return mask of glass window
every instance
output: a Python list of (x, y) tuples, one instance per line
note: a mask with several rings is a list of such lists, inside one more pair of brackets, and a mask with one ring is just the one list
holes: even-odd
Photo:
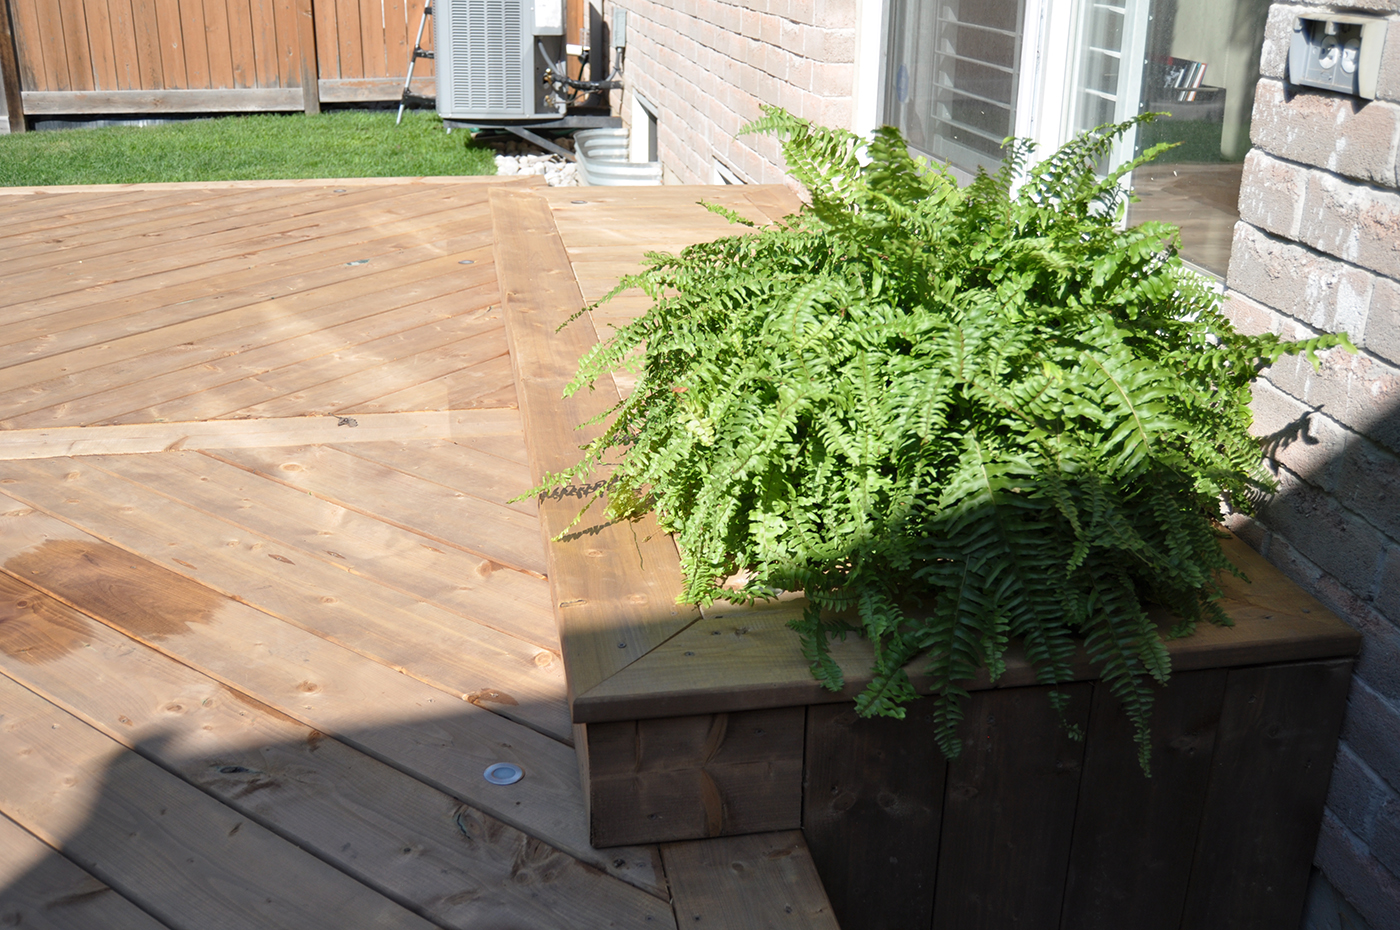
[[(1183, 258), (1217, 275), (1225, 275), (1237, 206), (1243, 159), (1249, 148), (1249, 125), (1269, 0), (1028, 0), (996, 0), (889, 0), (882, 120), (901, 129), (914, 152), (951, 165), (962, 178), (1000, 166), (1002, 141), (1032, 123), (1043, 152), (1077, 132), (1146, 112), (1170, 113), (1123, 140), (1103, 165), (1119, 164), (1161, 141), (1179, 144), (1129, 179), (1141, 201), (1130, 207), (1129, 223), (1160, 219), (1182, 228)], [(1022, 81), (1023, 38), (1028, 14), (1041, 35), (1059, 38), (1037, 40), (1038, 71)], [(1063, 24), (1058, 32), (1044, 25), (1053, 19)], [(1039, 95), (1041, 105), (1032, 112), (1030, 99)], [(1018, 125), (1018, 108), (1027, 111)]]
[(1076, 131), (1143, 112), (1169, 113), (1139, 130), (1114, 155), (1115, 163), (1165, 141), (1177, 146), (1135, 173), (1130, 181), (1140, 201), (1129, 208), (1129, 224), (1158, 219), (1181, 227), (1184, 259), (1223, 277), (1227, 269), (1244, 158), (1249, 149), (1250, 119), (1269, 0), (1105, 0), (1089, 3), (1084, 13), (1078, 50), (1072, 129)]
[(1001, 161), (1001, 142), (1014, 133), (1025, 0), (891, 0), (884, 121), (901, 129), (913, 150), (972, 174), (981, 166), (993, 171)]

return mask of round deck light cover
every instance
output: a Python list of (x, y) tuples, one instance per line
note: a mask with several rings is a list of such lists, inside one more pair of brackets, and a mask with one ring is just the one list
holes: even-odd
[(485, 768), (484, 777), (489, 783), (497, 785), (510, 785), (522, 780), (524, 773), (520, 766), (510, 763), (497, 763)]

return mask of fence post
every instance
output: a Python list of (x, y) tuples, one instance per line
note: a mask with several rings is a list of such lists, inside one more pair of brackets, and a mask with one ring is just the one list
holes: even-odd
[(18, 52), (11, 17), (9, 0), (0, 0), (0, 86), (3, 90), (10, 131), (17, 133), (25, 132), (27, 128), (21, 93), (22, 89), (18, 64)]
[(301, 86), (303, 91), (304, 111), (307, 115), (315, 115), (320, 113), (319, 85), (319, 72), (315, 30), (313, 0), (297, 0), (296, 9), (300, 55)]

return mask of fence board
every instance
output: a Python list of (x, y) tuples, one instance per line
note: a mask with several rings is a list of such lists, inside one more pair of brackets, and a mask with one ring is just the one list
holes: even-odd
[(117, 85), (117, 70), (112, 41), (113, 32), (107, 0), (83, 0), (87, 25), (87, 41), (93, 86), (102, 89), (115, 89)]
[(361, 34), (364, 51), (364, 75), (370, 77), (381, 77), (388, 76), (385, 53), (385, 33), (382, 9), (379, 3), (372, 0), (361, 0)]
[(229, 23), (229, 42), (233, 73), (233, 88), (248, 88), (257, 86), (256, 60), (253, 33), (251, 7), (247, 0), (228, 0), (227, 8)]
[(312, 4), (315, 28), (318, 65), (318, 77), (322, 79), (339, 77), (339, 48), (337, 32), (337, 12), (334, 0), (313, 0)]
[(75, 90), (93, 90), (92, 68), (88, 47), (87, 34), (88, 30), (85, 13), (81, 3), (69, 3), (57, 8), (58, 19), (62, 25), (70, 86)]
[[(397, 99), (402, 89), (423, 9), (423, 0), (9, 0), (14, 30), (15, 67), (23, 103), (42, 115), (131, 112), (190, 112), (319, 109), (319, 101), (362, 102)], [(433, 61), (421, 60), (415, 68), (414, 92), (425, 95), (433, 94)], [(432, 49), (432, 29), (423, 34), (423, 47)], [(271, 91), (300, 89), (310, 91), (296, 96)]]
[(223, 0), (203, 0), (203, 4), (206, 29), (209, 76), (211, 88), (230, 88), (235, 87), (230, 37), (230, 26), (227, 8)]
[(385, 37), (386, 75), (406, 74), (407, 70), (410, 38), (407, 34), (408, 9), (405, 0), (383, 0), (383, 8)]
[(320, 114), (319, 79), (314, 21), (313, 0), (295, 0), (295, 16), (297, 28), (299, 83), (303, 91), (304, 112), (308, 115)]
[(338, 12), (338, 35), (340, 62), (340, 77), (361, 77), (365, 75), (364, 53), (360, 38), (360, 13), (358, 0), (333, 0)]
[(272, 6), (276, 39), (277, 67), (277, 86), (286, 87), (300, 86), (300, 58), (297, 37), (298, 36), (294, 0), (274, 0)]
[(277, 47), (272, 0), (247, 0), (249, 8), (254, 51), (254, 81), (252, 87), (279, 87), (277, 72)]
[(130, 0), (132, 30), (137, 51), (138, 70), (137, 79), (132, 89), (156, 90), (166, 86), (158, 30), (152, 26), (156, 21), (156, 0)]
[(184, 87), (192, 89), (207, 89), (212, 87), (209, 76), (208, 51), (208, 38), (202, 0), (187, 0), (180, 4), (181, 22), (181, 32), (184, 43), (184, 56), (186, 68), (186, 81)]
[(39, 0), (20, 0), (18, 7), (32, 15), (32, 34), (35, 38), (35, 65), (43, 86), (59, 90), (71, 90), (67, 67), (67, 59), (61, 25), (57, 17), (44, 11)]
[(110, 38), (115, 66), (115, 77), (112, 89), (121, 90), (137, 89), (142, 86), (140, 61), (130, 0), (107, 0), (109, 18)]
[(23, 92), (24, 111), (31, 116), (82, 113), (86, 114), (256, 112), (282, 112), (303, 110), (303, 98), (300, 88), (273, 88), (226, 90), (197, 89), (70, 92)]
[(188, 88), (188, 81), (185, 60), (183, 35), (180, 24), (180, 9), (178, 0), (155, 0), (154, 8), (163, 79), (160, 88)]

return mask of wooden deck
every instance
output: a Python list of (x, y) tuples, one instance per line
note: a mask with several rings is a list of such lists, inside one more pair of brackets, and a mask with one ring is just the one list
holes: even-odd
[[(601, 850), (591, 847), (549, 575), (556, 570), (544, 541), (556, 515), (514, 498), (531, 485), (534, 465), (577, 445), (563, 425), (552, 443), (527, 447), (518, 404), (557, 386), (563, 358), (593, 331), (561, 335), (557, 358), (511, 356), (502, 295), (522, 280), (596, 297), (647, 248), (668, 248), (729, 231), (723, 221), (693, 205), (697, 192), (540, 191), (521, 181), (420, 179), (0, 191), (0, 763), (0, 924), (30, 927), (172, 928), (531, 927), (834, 927), (799, 832)], [(793, 208), (779, 190), (710, 189), (705, 193), (763, 221)], [(518, 764), (525, 778), (508, 787), (487, 783), (482, 772), (497, 761)], [(640, 657), (656, 644), (644, 638), (607, 656), (612, 662)], [(543, 255), (576, 275), (559, 281), (531, 262)]]

